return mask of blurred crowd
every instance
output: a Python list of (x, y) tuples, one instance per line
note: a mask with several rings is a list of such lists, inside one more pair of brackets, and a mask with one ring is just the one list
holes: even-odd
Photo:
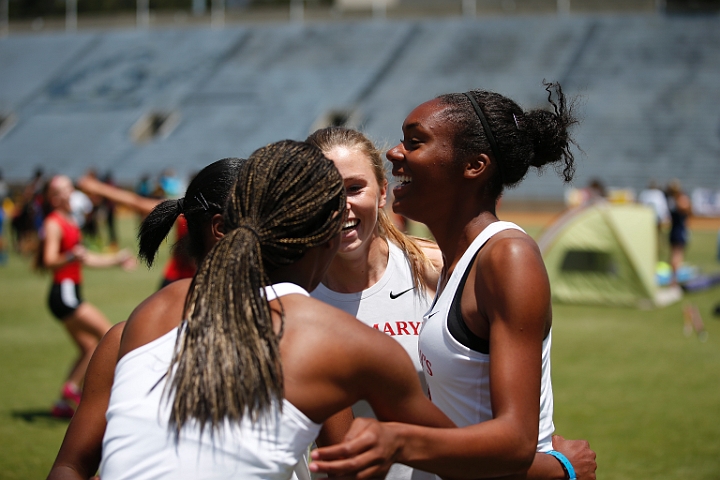
[[(9, 219), (10, 237), (10, 246), (16, 253), (31, 254), (37, 250), (39, 233), (44, 220), (50, 209), (47, 199), (47, 188), (52, 175), (48, 176), (41, 167), (38, 167), (29, 181), (24, 185), (11, 189), (0, 171), (0, 248), (0, 264), (7, 262), (7, 247), (4, 240), (3, 227)], [(82, 230), (84, 244), (96, 250), (106, 250), (115, 251), (118, 247), (118, 237), (116, 225), (117, 204), (110, 198), (77, 188), (71, 194), (71, 206), (75, 222)], [(166, 169), (154, 177), (148, 174), (144, 175), (135, 186), (135, 193), (139, 196), (157, 200), (175, 198), (179, 198), (184, 191), (186, 182), (171, 169)], [(117, 187), (112, 171), (108, 171), (101, 175), (92, 168), (81, 179), (95, 179), (108, 186)]]

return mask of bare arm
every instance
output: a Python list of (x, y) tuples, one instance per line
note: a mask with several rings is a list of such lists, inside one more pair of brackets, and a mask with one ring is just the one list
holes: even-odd
[(98, 344), (87, 369), (82, 399), (78, 408), (69, 425), (61, 447), (47, 480), (88, 479), (96, 473), (100, 462), (103, 436), (106, 428), (106, 420), (105, 415), (109, 402), (121, 337), (125, 324), (123, 322), (112, 327)]
[(131, 269), (135, 267), (136, 261), (133, 255), (126, 249), (121, 250), (113, 254), (102, 254), (90, 252), (82, 245), (75, 245), (71, 251), (61, 253), (60, 248), (62, 236), (62, 231), (60, 226), (53, 219), (49, 219), (44, 222), (45, 238), (43, 244), (43, 265), (49, 269), (56, 269), (75, 261), (80, 261), (84, 265), (91, 267), (102, 267), (121, 266), (126, 269)]
[[(595, 452), (589, 447), (589, 443), (585, 440), (567, 440), (557, 434), (552, 437), (553, 449), (563, 454), (570, 461), (578, 480), (596, 480), (595, 474), (597, 467)], [(531, 480), (563, 480), (567, 478), (559, 460), (549, 454), (537, 452), (533, 463), (526, 475), (503, 477), (502, 480), (524, 479)]]
[(143, 215), (147, 215), (161, 200), (154, 199), (143, 197), (132, 192), (107, 184), (89, 176), (84, 176), (79, 179), (77, 183), (78, 187), (89, 195), (95, 195), (100, 196), (134, 210)]
[[(514, 240), (485, 251), (477, 260), (483, 262), (472, 282), (468, 281), (463, 299), (463, 316), (473, 331), (482, 329), (484, 317), (491, 326), (489, 334), (492, 359), (490, 373), (494, 418), (489, 421), (459, 429), (432, 428), (395, 423), (379, 424), (380, 433), (373, 436), (355, 433), (355, 438), (341, 445), (313, 452), (313, 470), (336, 473), (351, 472), (372, 472), (372, 463), (391, 455), (395, 461), (451, 478), (486, 478), (525, 473), (533, 461), (537, 442), (542, 345), (549, 313), (549, 288), (543, 264), (536, 246), (529, 240)], [(472, 307), (465, 311), (466, 296)], [(331, 463), (319, 461), (348, 458)], [(516, 292), (524, 292), (519, 300)]]
[[(354, 456), (354, 464), (346, 464), (347, 470), (336, 471), (352, 471), (358, 465), (365, 463), (372, 466), (366, 470), (360, 469), (363, 474), (368, 473), (376, 474), (392, 463), (391, 461), (400, 445), (398, 438), (388, 431), (393, 429), (391, 424), (384, 424), (368, 419), (357, 419), (352, 425), (351, 430), (344, 439), (349, 448), (336, 450), (331, 456), (337, 459), (342, 459)], [(597, 467), (595, 460), (595, 453), (590, 449), (587, 441), (581, 440), (566, 440), (558, 436), (553, 436), (553, 447), (565, 455), (574, 465), (578, 480), (595, 480), (595, 471)], [(505, 480), (518, 479), (552, 480), (557, 479), (561, 480), (565, 478), (565, 473), (557, 459), (547, 454), (541, 453), (535, 453), (532, 465), (526, 474), (520, 473), (516, 475), (500, 477)], [(315, 472), (322, 469), (323, 462), (317, 462), (312, 468)], [(314, 455), (314, 458), (330, 459), (328, 457)], [(535, 440), (532, 441), (534, 451)]]
[(353, 413), (351, 408), (346, 408), (326, 420), (316, 440), (316, 444), (319, 446), (327, 446), (336, 444), (341, 442), (349, 430), (354, 418)]
[(120, 266), (127, 270), (133, 269), (137, 263), (133, 255), (126, 249), (124, 249), (112, 254), (103, 254), (85, 251), (81, 258), (84, 265), (91, 267), (103, 268), (104, 267)]

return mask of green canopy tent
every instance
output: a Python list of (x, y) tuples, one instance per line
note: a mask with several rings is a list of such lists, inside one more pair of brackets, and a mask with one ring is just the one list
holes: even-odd
[(657, 260), (657, 232), (654, 213), (650, 208), (635, 204), (612, 204), (602, 200), (588, 205), (569, 210), (544, 232), (538, 242), (544, 259), (550, 280), (553, 300), (569, 303), (633, 306), (647, 308), (663, 305), (679, 299), (680, 293), (677, 288), (671, 292), (659, 290), (656, 282), (655, 271)]

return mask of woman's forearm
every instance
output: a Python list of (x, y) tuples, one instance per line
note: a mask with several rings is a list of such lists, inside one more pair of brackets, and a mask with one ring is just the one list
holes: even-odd
[(458, 429), (438, 429), (405, 424), (387, 424), (399, 439), (400, 447), (396, 461), (426, 471), (431, 471), (443, 477), (456, 478), (490, 478), (527, 472), (534, 458), (536, 442), (527, 440), (526, 435), (515, 435), (499, 421), (496, 420)]
[(531, 466), (527, 473), (527, 480), (563, 480), (566, 478), (565, 473), (561, 466), (560, 462), (556, 458), (544, 453), (537, 452)]
[(79, 260), (78, 256), (72, 251), (66, 251), (68, 252), (59, 253), (59, 252), (53, 255), (45, 255), (44, 260), (44, 267), (48, 269), (53, 270), (57, 269)]
[(95, 267), (99, 268), (117, 266), (121, 265), (125, 262), (129, 261), (132, 257), (129, 251), (124, 249), (114, 254), (99, 254), (91, 252), (86, 253), (83, 259), (83, 264), (90, 267)]
[(46, 480), (88, 480), (89, 476), (85, 475), (78, 471), (74, 468), (68, 465), (54, 465)]

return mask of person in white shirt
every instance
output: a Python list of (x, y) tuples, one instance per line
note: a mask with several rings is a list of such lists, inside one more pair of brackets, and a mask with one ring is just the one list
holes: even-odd
[[(343, 177), (348, 199), (348, 219), (343, 229), (341, 246), (321, 284), (310, 295), (356, 316), (362, 322), (388, 334), (402, 345), (411, 357), (420, 375), (424, 390), (428, 391), (418, 349), (418, 337), (422, 324), (422, 318), (431, 304), (442, 263), (442, 259), (437, 245), (426, 240), (407, 236), (395, 227), (383, 209), (386, 201), (387, 181), (381, 153), (362, 132), (342, 127), (327, 127), (311, 134), (307, 141), (321, 148), (324, 154), (334, 162)], [(418, 480), (435, 476), (400, 464), (393, 464), (386, 478), (394, 480)], [(538, 455), (538, 462), (531, 471), (531, 478), (554, 478), (562, 471), (557, 461), (544, 462), (546, 455)], [(587, 442), (556, 439), (556, 447), (578, 463), (575, 457), (590, 454)], [(546, 432), (543, 449), (550, 450), (550, 435), (552, 431), (552, 394), (548, 368), (545, 377), (547, 397), (545, 401)], [(347, 417), (339, 415), (325, 425), (326, 434), (337, 440), (348, 430)], [(374, 418), (373, 412), (364, 401), (353, 406), (353, 416)], [(549, 342), (546, 343), (545, 360), (549, 362)]]
[[(568, 130), (576, 121), (558, 84), (546, 84), (547, 93), (556, 95), (552, 111), (524, 111), (510, 99), (491, 92), (481, 91), (444, 95), (422, 104), (410, 113), (403, 125), (404, 140), (386, 153), (399, 184), (394, 189), (393, 211), (428, 226), (443, 254), (444, 264), (434, 303), (425, 316), (419, 340), (419, 353), (432, 400), (458, 425), (459, 429), (434, 429), (356, 419), (345, 443), (313, 451), (311, 469), (316, 472), (374, 474), (396, 462), (451, 478), (480, 478), (521, 475), (536, 478), (595, 478), (595, 456), (588, 446), (572, 465), (565, 456), (552, 449), (552, 394), (550, 380), (551, 311), (549, 281), (536, 243), (516, 225), (498, 221), (494, 208), (504, 188), (514, 186), (524, 178), (530, 166), (559, 165), (567, 182), (573, 177), (574, 165)], [(560, 476), (537, 476), (538, 469), (554, 468)]]
[[(424, 314), (430, 306), (443, 261), (437, 245), (427, 240), (408, 236), (395, 227), (385, 211), (387, 181), (382, 155), (369, 138), (359, 131), (341, 127), (328, 127), (316, 131), (307, 138), (308, 142), (320, 148), (326, 157), (332, 160), (342, 176), (347, 197), (347, 218), (342, 230), (340, 247), (326, 274), (311, 296), (351, 314), (365, 324), (389, 335), (403, 347), (413, 361), (424, 391), (427, 387), (418, 354), (418, 337)], [(434, 475), (396, 463), (385, 477), (390, 480), (414, 480), (433, 479)], [(347, 411), (325, 424), (325, 434), (340, 441), (349, 427)], [(365, 400), (353, 405), (353, 416), (375, 418), (373, 411)]]
[(659, 231), (663, 225), (668, 223), (670, 219), (670, 212), (666, 195), (657, 185), (654, 181), (651, 181), (646, 189), (641, 192), (638, 197), (638, 202), (653, 209), (656, 217), (656, 223)]

